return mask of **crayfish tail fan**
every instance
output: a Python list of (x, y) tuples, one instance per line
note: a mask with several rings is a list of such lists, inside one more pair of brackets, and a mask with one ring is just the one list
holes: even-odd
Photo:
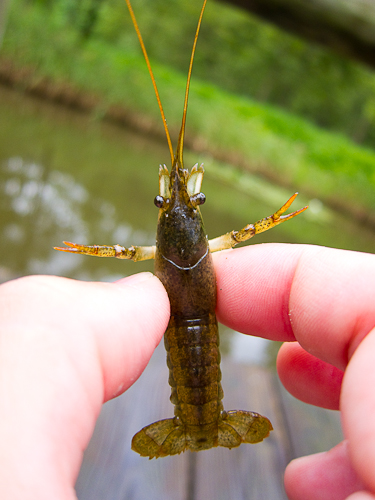
[(257, 413), (248, 411), (235, 410), (233, 411), (223, 412), (218, 431), (218, 445), (229, 448), (236, 447), (243, 443), (250, 443), (254, 444), (263, 441), (270, 433), (273, 429), (272, 425), (269, 419)]
[(185, 426), (176, 424), (176, 421), (173, 417), (168, 419), (160, 420), (145, 427), (133, 437), (131, 446), (134, 451), (145, 457), (149, 457), (149, 459), (163, 457), (171, 455), (179, 454), (187, 449), (185, 430)]

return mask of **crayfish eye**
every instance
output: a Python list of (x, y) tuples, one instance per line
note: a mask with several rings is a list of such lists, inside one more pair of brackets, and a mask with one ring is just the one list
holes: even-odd
[(206, 199), (205, 195), (202, 193), (198, 193), (190, 197), (190, 200), (193, 206), (195, 207), (199, 205), (201, 205), (205, 203)]
[(159, 195), (157, 195), (154, 200), (154, 203), (157, 208), (162, 208), (165, 202), (163, 197)]
[(154, 200), (154, 203), (157, 208), (162, 208), (166, 211), (170, 203), (170, 199), (168, 198), (164, 198), (163, 196), (159, 195), (157, 195)]

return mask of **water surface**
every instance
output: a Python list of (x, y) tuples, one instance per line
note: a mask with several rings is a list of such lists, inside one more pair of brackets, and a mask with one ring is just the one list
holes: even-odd
[[(51, 274), (87, 280), (113, 280), (142, 270), (152, 270), (152, 262), (136, 263), (114, 259), (100, 259), (57, 252), (52, 247), (61, 245), (63, 240), (91, 244), (152, 245), (155, 240), (157, 213), (153, 200), (158, 191), (158, 165), (170, 160), (167, 146), (107, 123), (102, 122), (55, 105), (27, 97), (15, 91), (0, 86), (0, 281), (28, 274)], [(286, 191), (255, 177), (234, 171), (227, 165), (220, 164), (209, 157), (185, 152), (185, 165), (190, 168), (196, 162), (205, 162), (206, 173), (202, 189), (208, 199), (202, 210), (209, 237), (214, 237), (233, 229), (239, 229), (248, 223), (270, 214), (281, 206), (298, 187)], [(296, 209), (310, 202), (310, 210), (297, 218), (255, 238), (256, 243), (267, 241), (311, 243), (372, 252), (374, 236), (372, 232), (327, 209), (318, 199), (308, 200), (301, 194), (294, 203)], [(239, 356), (243, 351), (242, 344), (239, 340), (235, 342)]]

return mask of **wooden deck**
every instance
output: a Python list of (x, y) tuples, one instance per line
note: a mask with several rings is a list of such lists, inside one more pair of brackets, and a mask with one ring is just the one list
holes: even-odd
[(273, 372), (260, 367), (236, 364), (224, 358), (222, 364), (224, 396), (224, 405), (227, 410), (234, 409), (254, 410), (270, 418), (275, 431), (264, 442), (256, 445), (244, 445), (232, 450), (218, 448), (198, 453), (187, 452), (177, 456), (151, 460), (139, 456), (130, 449), (131, 437), (144, 426), (159, 419), (173, 416), (173, 408), (169, 400), (170, 389), (167, 383), (168, 377), (164, 349), (159, 346), (146, 370), (137, 382), (122, 396), (104, 405), (93, 436), (85, 455), (83, 465), (76, 485), (76, 489), (79, 500), (273, 500), (286, 500), (283, 484), (283, 473), (286, 465), (292, 458), (328, 449), (338, 443), (342, 438), (337, 412), (318, 409), (299, 402), (290, 396), (281, 386)]

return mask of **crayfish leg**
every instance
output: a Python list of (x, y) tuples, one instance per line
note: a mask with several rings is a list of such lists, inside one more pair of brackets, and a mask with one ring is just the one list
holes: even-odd
[(231, 231), (219, 237), (209, 240), (210, 251), (213, 252), (222, 250), (232, 248), (239, 243), (247, 240), (258, 234), (266, 231), (281, 223), (291, 219), (306, 210), (308, 206), (286, 215), (282, 215), (289, 207), (293, 202), (298, 194), (296, 192), (280, 209), (273, 214), (258, 221), (253, 224), (249, 224), (240, 230), (238, 231)]
[(119, 245), (108, 246), (100, 245), (82, 245), (70, 242), (64, 241), (65, 247), (54, 247), (55, 250), (78, 254), (90, 255), (100, 257), (113, 257), (121, 259), (129, 259), (135, 262), (137, 261), (153, 259), (155, 256), (156, 247), (154, 246), (145, 247), (141, 246), (133, 246), (126, 248)]

